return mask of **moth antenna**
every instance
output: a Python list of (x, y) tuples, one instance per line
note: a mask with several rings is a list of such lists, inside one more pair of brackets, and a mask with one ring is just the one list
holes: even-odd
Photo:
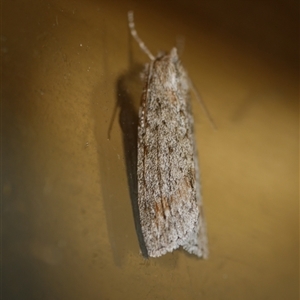
[(180, 58), (183, 54), (185, 46), (185, 40), (184, 36), (177, 36), (176, 39), (176, 47), (178, 51), (178, 55)]
[(137, 33), (136, 29), (135, 28), (134, 19), (134, 15), (133, 11), (129, 11), (128, 14), (128, 23), (130, 31), (130, 32), (132, 36), (136, 41), (143, 52), (153, 61), (155, 58), (147, 47), (144, 43), (140, 38)]
[(201, 97), (198, 91), (195, 87), (191, 80), (189, 78), (189, 82), (191, 90), (192, 90), (200, 104), (206, 116), (209, 121), (210, 124), (214, 130), (217, 130), (217, 127), (214, 121), (209, 112), (209, 111)]

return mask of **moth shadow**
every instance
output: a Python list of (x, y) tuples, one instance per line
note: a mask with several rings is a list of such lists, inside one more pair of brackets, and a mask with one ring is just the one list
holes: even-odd
[(122, 131), (123, 147), (130, 197), (135, 226), (139, 244), (143, 257), (148, 258), (148, 254), (143, 237), (140, 222), (140, 218), (138, 204), (137, 166), (137, 140), (138, 118), (138, 112), (142, 88), (142, 82), (140, 76), (144, 67), (140, 64), (135, 64), (125, 73), (120, 76), (117, 80), (116, 86), (117, 100), (117, 106), (120, 110), (119, 115), (119, 123)]

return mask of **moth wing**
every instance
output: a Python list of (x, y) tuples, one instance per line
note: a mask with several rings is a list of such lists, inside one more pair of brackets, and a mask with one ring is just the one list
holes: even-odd
[[(162, 88), (162, 84), (167, 81), (167, 72), (159, 73), (160, 66), (156, 66), (156, 71), (152, 71), (155, 62), (150, 64), (148, 72), (148, 80), (142, 98), (140, 111), (138, 133), (138, 200), (140, 213), (141, 227), (149, 256), (156, 257), (172, 251), (181, 246), (186, 250), (201, 257), (205, 257), (206, 241), (206, 234), (202, 214), (200, 215), (199, 206), (201, 202), (197, 156), (193, 132), (193, 120), (190, 107), (187, 85), (182, 77), (178, 84), (172, 79), (172, 84), (166, 84), (176, 89)], [(186, 73), (181, 69), (179, 73), (184, 77)], [(174, 70), (170, 74), (177, 74)], [(176, 65), (170, 66), (176, 68)]]

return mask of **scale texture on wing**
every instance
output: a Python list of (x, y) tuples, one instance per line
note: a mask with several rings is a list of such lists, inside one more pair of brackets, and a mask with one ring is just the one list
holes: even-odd
[(202, 216), (200, 192), (198, 166), (193, 129), (193, 124), (189, 96), (189, 85), (187, 75), (178, 58), (176, 48), (168, 54), (159, 56), (146, 67), (145, 74), (145, 87), (143, 92), (139, 116), (138, 139), (138, 202), (142, 231), (149, 256), (154, 257), (160, 256), (181, 246), (189, 252), (201, 257), (207, 257), (205, 224)]

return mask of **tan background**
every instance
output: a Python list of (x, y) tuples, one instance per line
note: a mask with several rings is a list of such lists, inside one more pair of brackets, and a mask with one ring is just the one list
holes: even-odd
[[(2, 55), (2, 185), (3, 191), (2, 220), (2, 275), (3, 299), (240, 299), (298, 299), (299, 277), (299, 172), (298, 97), (299, 90), (298, 1), (163, 1), (115, 1), (77, 0), (27, 1), (6, 1), (3, 6)], [(147, 58), (136, 45), (130, 51), (127, 24), (127, 12), (130, 8), (134, 10), (138, 32), (152, 52), (171, 49), (178, 35), (185, 37), (185, 47), (182, 60), (220, 129), (214, 133), (197, 102), (193, 100), (196, 135), (200, 158), (204, 206), (208, 227), (210, 258), (206, 261), (199, 260), (180, 250), (156, 259), (144, 260), (140, 254), (130, 199), (124, 145), (131, 132), (122, 132), (120, 121), (132, 108), (122, 102), (112, 125), (109, 141), (108, 133), (117, 100), (127, 98), (119, 94), (137, 95), (141, 91), (128, 60), (133, 53), (135, 63), (146, 63)]]

